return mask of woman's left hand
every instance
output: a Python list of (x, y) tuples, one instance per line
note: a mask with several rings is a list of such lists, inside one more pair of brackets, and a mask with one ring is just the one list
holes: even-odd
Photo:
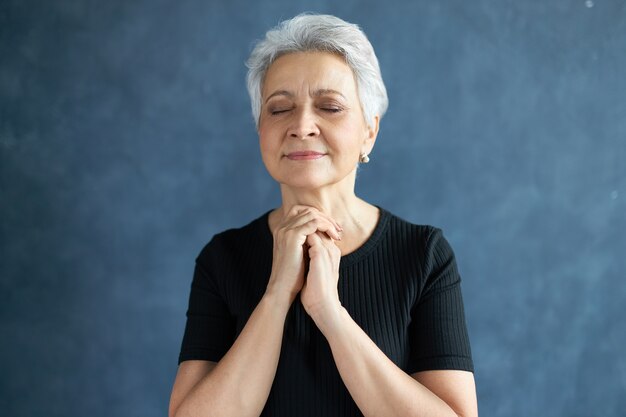
[(341, 251), (331, 238), (325, 233), (317, 232), (308, 236), (306, 242), (309, 246), (308, 252), (310, 261), (308, 274), (300, 294), (300, 298), (304, 308), (314, 321), (320, 330), (325, 326), (331, 325), (339, 316), (341, 305), (338, 294), (339, 265), (341, 256)]

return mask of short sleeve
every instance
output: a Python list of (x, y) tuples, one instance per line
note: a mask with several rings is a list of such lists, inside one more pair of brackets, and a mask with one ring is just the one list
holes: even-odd
[(178, 361), (179, 364), (186, 360), (205, 360), (218, 362), (232, 346), (235, 336), (235, 321), (230, 312), (222, 294), (220, 294), (219, 286), (214, 275), (215, 271), (211, 266), (211, 260), (216, 258), (213, 239), (201, 252), (196, 259), (194, 272), (189, 299), (186, 324), (181, 348)]
[(454, 369), (474, 372), (473, 364), (463, 305), (459, 275), (453, 251), (440, 229), (433, 228), (425, 243), (425, 254), (422, 267), (423, 273), (423, 287), (411, 311), (411, 322), (409, 328), (409, 336), (410, 352), (407, 372), (410, 374), (418, 371)]

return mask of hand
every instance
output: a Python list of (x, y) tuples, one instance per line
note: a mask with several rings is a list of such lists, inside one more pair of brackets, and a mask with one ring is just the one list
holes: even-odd
[(339, 274), (339, 266), (341, 255), (341, 251), (331, 238), (325, 234), (317, 232), (308, 236), (306, 242), (309, 246), (308, 254), (310, 259), (309, 268), (305, 283), (301, 292), (301, 300), (305, 309), (315, 322), (320, 330), (329, 325), (338, 318), (341, 307), (337, 289)]
[(340, 226), (329, 217), (313, 207), (298, 205), (291, 208), (281, 220), (273, 233), (274, 240), (272, 270), (266, 291), (278, 293), (282, 297), (288, 297), (289, 306), (304, 284), (305, 255), (307, 236), (319, 233), (325, 237), (332, 236), (336, 239), (340, 239), (339, 231), (341, 230)]

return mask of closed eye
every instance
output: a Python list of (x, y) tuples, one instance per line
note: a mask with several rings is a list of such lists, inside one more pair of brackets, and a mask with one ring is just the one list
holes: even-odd
[(286, 112), (290, 110), (286, 109), (284, 110), (271, 110), (270, 113), (272, 115), (278, 115)]
[(323, 108), (321, 109), (327, 112), (334, 113), (342, 112), (341, 111), (343, 110), (340, 108)]

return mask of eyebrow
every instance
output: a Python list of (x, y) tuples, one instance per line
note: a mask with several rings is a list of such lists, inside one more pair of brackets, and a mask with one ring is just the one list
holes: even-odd
[[(341, 96), (345, 100), (347, 100), (345, 96), (337, 90), (329, 89), (318, 89), (313, 92), (312, 97), (318, 97), (329, 94), (335, 94)], [(291, 98), (295, 97), (293, 93), (286, 90), (278, 90), (271, 94), (265, 101), (266, 104), (272, 97), (277, 96), (285, 96)]]

